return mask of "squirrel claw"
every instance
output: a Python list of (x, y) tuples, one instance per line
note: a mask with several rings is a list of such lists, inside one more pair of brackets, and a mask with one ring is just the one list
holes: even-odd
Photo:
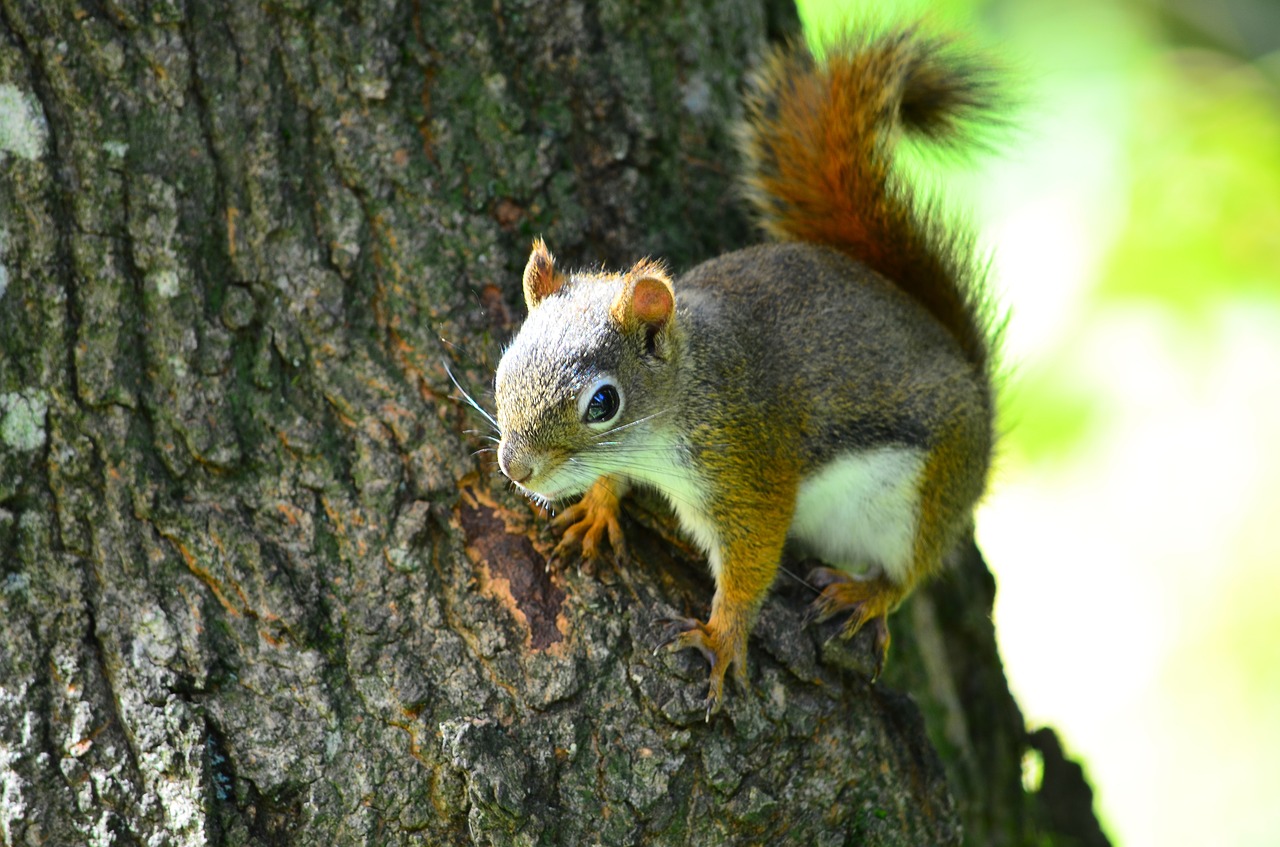
[(845, 573), (834, 568), (826, 567), (817, 567), (810, 571), (806, 579), (807, 583), (820, 592), (834, 584), (849, 581), (850, 577)]
[(706, 704), (706, 708), (704, 722), (709, 723), (713, 715), (718, 712), (721, 707), (721, 698), (719, 694), (709, 689)]
[(731, 665), (734, 669), (736, 679), (745, 686), (743, 667), (745, 644), (742, 639), (723, 638), (709, 622), (705, 624), (693, 618), (675, 617), (664, 617), (655, 620), (654, 624), (661, 631), (661, 639), (655, 650), (655, 655), (665, 648), (673, 652), (688, 649), (697, 650), (709, 664), (709, 677), (706, 704), (706, 718), (707, 722), (722, 708), (725, 676)]
[(553, 552), (553, 557), (560, 558), (579, 547), (584, 559), (596, 560), (602, 558), (602, 542), (606, 537), (613, 551), (615, 563), (621, 564), (627, 557), (625, 538), (619, 519), (619, 499), (612, 489), (597, 483), (583, 497), (580, 501), (568, 507), (550, 521), (554, 527), (563, 528), (563, 535)]
[(849, 640), (866, 625), (870, 624), (873, 631), (873, 665), (871, 681), (875, 682), (882, 672), (891, 640), (887, 622), (887, 614), (901, 598), (902, 590), (881, 577), (869, 580), (859, 580), (832, 568), (818, 568), (809, 575), (808, 582), (821, 589), (821, 594), (813, 601), (806, 615), (805, 623), (822, 622), (842, 613), (849, 614), (838, 635), (843, 639)]
[(871, 682), (875, 682), (879, 679), (884, 666), (891, 638), (887, 624), (887, 615), (882, 615), (873, 619), (871, 623), (874, 630), (873, 653), (874, 667)]
[(700, 634), (695, 636), (690, 633), (700, 630), (703, 625), (696, 619), (683, 617), (662, 617), (655, 620), (653, 625), (660, 630), (660, 640), (654, 650), (655, 656), (665, 648), (670, 647), (672, 652), (690, 648), (699, 650), (710, 665), (714, 665), (716, 656), (707, 646)]

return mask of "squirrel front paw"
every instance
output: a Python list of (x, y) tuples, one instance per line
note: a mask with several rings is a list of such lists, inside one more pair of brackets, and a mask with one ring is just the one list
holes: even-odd
[(659, 618), (654, 623), (661, 633), (661, 641), (655, 649), (655, 654), (665, 648), (675, 651), (697, 649), (709, 663), (709, 680), (706, 704), (706, 721), (719, 710), (723, 704), (725, 675), (731, 666), (734, 671), (734, 677), (745, 690), (746, 684), (746, 632), (724, 631), (715, 625), (714, 615), (711, 621), (703, 623), (694, 618), (672, 617)]
[(623, 486), (606, 476), (595, 482), (578, 502), (568, 507), (552, 520), (552, 526), (564, 529), (562, 537), (552, 554), (557, 558), (579, 547), (584, 558), (597, 559), (602, 556), (601, 542), (606, 536), (617, 561), (626, 560), (625, 538), (619, 519)]

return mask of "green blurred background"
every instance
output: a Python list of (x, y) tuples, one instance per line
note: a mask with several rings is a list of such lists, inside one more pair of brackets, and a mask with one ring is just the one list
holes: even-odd
[[(1280, 478), (1280, 2), (1276, 0), (1007, 0), (871, 3), (877, 19), (929, 18), (937, 29), (962, 32), (1001, 62), (1018, 104), (1000, 153), (963, 169), (950, 165), (938, 184), (971, 213), (994, 260), (994, 285), (1009, 313), (1000, 461), (979, 520), (979, 540), (999, 582), (996, 622), (1007, 673), (1030, 724), (1055, 726), (1092, 781), (1104, 826), (1117, 845), (1280, 845)], [(866, 3), (800, 0), (809, 34), (816, 37), (865, 10)]]

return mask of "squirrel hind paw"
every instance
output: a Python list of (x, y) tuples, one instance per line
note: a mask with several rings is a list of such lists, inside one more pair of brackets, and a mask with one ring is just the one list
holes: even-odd
[(891, 639), (887, 623), (887, 615), (902, 600), (903, 590), (882, 576), (869, 580), (859, 580), (832, 568), (819, 568), (809, 575), (809, 582), (822, 591), (810, 606), (807, 622), (822, 622), (842, 614), (848, 615), (838, 635), (847, 641), (868, 625), (872, 632), (872, 682), (878, 679), (886, 659)]

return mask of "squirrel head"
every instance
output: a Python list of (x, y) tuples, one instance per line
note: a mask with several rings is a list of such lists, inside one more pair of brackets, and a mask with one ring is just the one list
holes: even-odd
[(663, 426), (662, 412), (670, 406), (678, 355), (673, 284), (660, 264), (645, 259), (624, 273), (560, 273), (544, 242), (536, 239), (522, 280), (529, 317), (499, 362), (495, 380), (497, 420), (501, 436), (498, 452), (501, 471), (532, 497), (547, 504), (582, 493), (601, 475), (625, 471), (629, 465), (645, 462), (646, 439)]

